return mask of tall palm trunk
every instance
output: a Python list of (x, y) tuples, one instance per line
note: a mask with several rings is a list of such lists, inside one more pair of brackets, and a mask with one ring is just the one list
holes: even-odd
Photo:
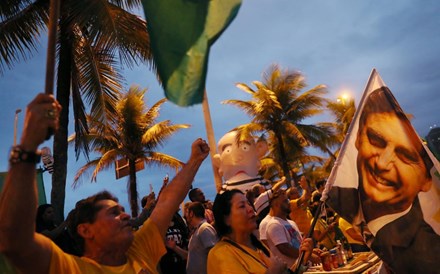
[(138, 204), (138, 196), (136, 180), (136, 161), (132, 159), (128, 159), (129, 169), (129, 187), (128, 185), (129, 196), (132, 214), (132, 217), (137, 217), (139, 209)]
[(68, 150), (68, 135), (69, 113), (69, 106), (71, 79), (72, 51), (67, 28), (64, 24), (60, 23), (60, 35), (59, 39), (60, 43), (58, 70), (57, 89), (56, 97), (62, 107), (59, 120), (59, 128), (54, 137), (53, 147), (54, 155), (54, 172), (52, 176), (51, 204), (54, 206), (55, 212), (55, 218), (57, 222), (64, 220), (64, 215), (65, 193), (67, 172)]
[(289, 187), (291, 187), (292, 176), (291, 175), (287, 160), (286, 153), (283, 141), (281, 134), (277, 131), (276, 130), (274, 131), (278, 144), (279, 153), (281, 161), (281, 165), (283, 170), (284, 175), (286, 178), (286, 185)]

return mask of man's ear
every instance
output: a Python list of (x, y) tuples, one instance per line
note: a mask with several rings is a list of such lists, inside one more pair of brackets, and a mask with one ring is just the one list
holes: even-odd
[(81, 223), (83, 224), (79, 224), (76, 229), (77, 229), (77, 232), (82, 238), (87, 239), (93, 238), (93, 234), (89, 223)]

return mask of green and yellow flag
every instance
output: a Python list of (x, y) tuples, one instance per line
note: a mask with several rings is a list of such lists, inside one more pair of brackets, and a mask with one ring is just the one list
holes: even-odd
[(210, 47), (233, 20), (238, 12), (242, 0), (142, 0), (148, 28), (154, 59), (160, 79), (164, 88), (166, 97), (171, 101), (180, 106), (188, 106), (202, 102), (205, 85), (209, 52)]

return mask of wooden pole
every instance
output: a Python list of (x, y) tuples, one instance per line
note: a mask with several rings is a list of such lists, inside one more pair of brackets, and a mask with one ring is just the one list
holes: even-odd
[(45, 91), (46, 94), (53, 94), (54, 79), (55, 63), (56, 50), (57, 30), (57, 26), (58, 24), (60, 0), (51, 0), (50, 5), (50, 9), (48, 33), (48, 42), (47, 53), (46, 68)]
[[(60, 5), (60, 0), (51, 0), (50, 3), (49, 26), (48, 29), (48, 41), (47, 54), (46, 67), (45, 90), (45, 94), (53, 94), (54, 87), (55, 63), (56, 50), (57, 34), (57, 28), (59, 15)], [(46, 139), (49, 139), (53, 133), (53, 129), (49, 128)]]
[[(312, 238), (313, 236), (314, 229), (317, 222), (320, 217), (321, 212), (326, 202), (321, 200), (319, 203), (318, 207), (314, 215), (311, 226), (306, 237), (307, 238)], [(305, 255), (303, 251), (301, 251), (299, 255), (299, 257), (295, 266), (295, 269), (291, 272), (289, 273), (298, 274), (299, 274), (301, 264), (303, 263), (304, 257)]]
[(221, 188), (222, 184), (222, 180), (220, 175), (218, 171), (214, 165), (214, 155), (217, 153), (216, 144), (212, 122), (207, 95), (206, 90), (205, 88), (204, 93), (204, 98), (202, 104), (203, 111), (205, 123), (205, 126), (207, 133), (208, 144), (210, 148), (210, 154), (215, 184), (217, 192), (219, 192)]

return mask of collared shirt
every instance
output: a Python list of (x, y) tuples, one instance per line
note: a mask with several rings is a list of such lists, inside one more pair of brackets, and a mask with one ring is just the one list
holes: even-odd
[(412, 205), (406, 210), (398, 213), (385, 215), (375, 219), (367, 223), (367, 225), (371, 233), (375, 236), (380, 229), (387, 224), (399, 218), (404, 215), (405, 215), (411, 210), (412, 206)]
[(362, 234), (363, 237), (368, 246), (370, 246), (373, 239), (379, 230), (387, 224), (395, 220), (408, 213), (412, 209), (412, 205), (406, 210), (399, 213), (385, 215), (375, 219), (367, 223), (364, 216), (362, 209), (360, 198), (359, 199), (359, 207), (358, 212), (354, 218), (352, 224), (353, 222), (353, 228)]

